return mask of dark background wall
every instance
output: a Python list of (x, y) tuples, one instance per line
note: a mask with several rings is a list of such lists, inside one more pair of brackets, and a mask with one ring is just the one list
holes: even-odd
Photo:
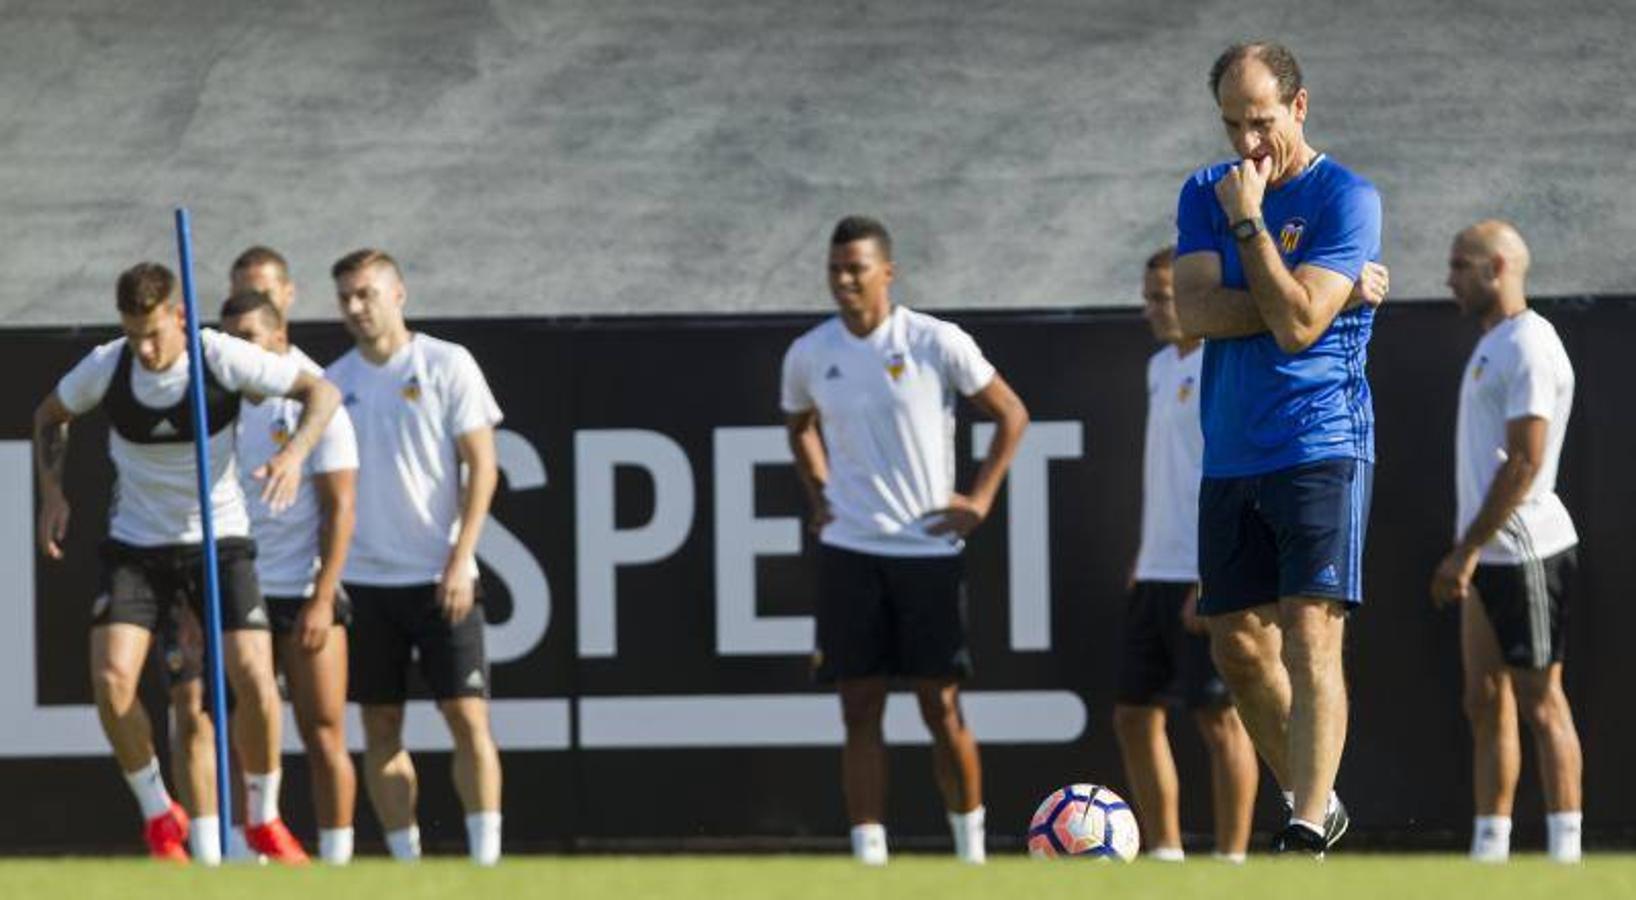
[[(820, 740), (788, 747), (703, 746), (638, 749), (592, 746), (584, 717), (594, 701), (620, 697), (807, 695), (826, 703), (802, 653), (728, 654), (718, 652), (713, 451), (723, 426), (777, 426), (777, 366), (787, 344), (814, 318), (736, 318), (438, 321), (426, 330), (469, 345), (487, 372), (512, 429), (537, 449), (549, 479), (543, 487), (503, 484), (493, 517), (524, 544), (550, 582), (550, 625), (537, 647), (494, 670), (495, 697), (571, 699), (567, 747), (507, 752), (507, 842), (516, 849), (767, 842), (782, 847), (836, 844), (844, 834), (836, 749)], [(1109, 723), (1124, 579), (1138, 534), (1144, 359), (1155, 348), (1134, 312), (1057, 311), (957, 314), (1029, 405), (1036, 423), (1080, 423), (1083, 453), (1049, 463), (1050, 647), (1016, 651), (1008, 624), (1010, 489), (969, 548), (978, 672), (972, 691), (1066, 690), (1082, 699), (1088, 718), (1072, 741), (992, 742), (983, 748), (991, 828), (998, 843), (1018, 837), (1036, 800), (1062, 781), (1124, 783)], [(1351, 620), (1348, 645), (1354, 721), (1339, 786), (1354, 814), (1358, 845), (1448, 846), (1462, 837), (1470, 818), (1468, 733), (1460, 713), (1456, 618), (1430, 607), (1425, 585), (1453, 530), (1452, 437), (1458, 375), (1477, 332), (1447, 305), (1388, 305), (1378, 323), (1370, 367), (1379, 418), (1379, 470), (1366, 562), (1367, 605)], [(1538, 304), (1561, 332), (1578, 371), (1578, 393), (1559, 485), (1585, 542), (1569, 632), (1568, 687), (1585, 744), (1588, 829), (1594, 840), (1636, 835), (1636, 786), (1621, 773), (1636, 749), (1627, 691), (1634, 672), (1623, 645), (1636, 628), (1636, 609), (1623, 596), (1636, 576), (1627, 506), (1636, 493), (1636, 437), (1623, 352), (1636, 341), (1636, 301), (1573, 299)], [(575, 571), (585, 504), (576, 499), (576, 437), (601, 428), (659, 431), (684, 449), (696, 500), (692, 526), (673, 554), (617, 572), (617, 652), (588, 656), (576, 650), (582, 607)], [(37, 559), (35, 584), (11, 583), (8, 616), (33, 603), (36, 701), (43, 706), (87, 705), (85, 634), (109, 479), (99, 416), (76, 429), (70, 464), (75, 509), (67, 565)], [(126, 790), (106, 756), (6, 753), (27, 741), (0, 733), (0, 790), (29, 812), (0, 823), (0, 847), (17, 852), (134, 849), (138, 823)], [(10, 389), (0, 396), (0, 441), (25, 441), (31, 408), (75, 359), (108, 332), (0, 331)], [(891, 830), (908, 845), (947, 840), (923, 746), (900, 746), (892, 752)], [(760, 614), (803, 614), (811, 609), (810, 557), (766, 555), (755, 567)], [(431, 845), (460, 846), (464, 836), (442, 753), (421, 753), (423, 822)], [(1185, 829), (1209, 831), (1204, 757), (1189, 723), (1179, 714), (1171, 724), (1182, 768)], [(661, 487), (641, 470), (621, 466), (613, 477), (615, 523), (635, 529), (652, 517)], [(766, 465), (754, 471), (754, 511), (760, 517), (799, 516), (800, 498), (788, 466)], [(304, 765), (287, 756), (285, 810), (301, 832), (311, 834)], [(491, 567), (485, 572), (491, 624), (544, 597), (516, 597)], [(1530, 753), (1518, 810), (1519, 837), (1529, 840), (1540, 815)], [(319, 360), (343, 348), (337, 328), (305, 325), (294, 336)], [(620, 810), (653, 804), (658, 791), (667, 814), (627, 820)], [(970, 477), (969, 427), (959, 429), (962, 480)], [(378, 834), (360, 802), (361, 837), (367, 846)], [(1272, 791), (1262, 791), (1260, 826), (1272, 823)]]

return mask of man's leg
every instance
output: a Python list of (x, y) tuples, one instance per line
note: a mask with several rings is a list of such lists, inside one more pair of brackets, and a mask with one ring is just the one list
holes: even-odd
[(1577, 862), (1581, 856), (1582, 764), (1581, 747), (1569, 704), (1561, 685), (1562, 663), (1554, 663), (1544, 670), (1513, 668), (1511, 674), (1521, 718), (1528, 724), (1536, 748), (1547, 815), (1549, 855), (1558, 862)]
[(487, 698), (478, 696), (443, 699), (438, 705), (450, 729), (454, 745), (452, 775), (466, 815), (470, 853), (473, 861), (486, 866), (498, 862), (501, 851), (501, 813), (502, 771), (497, 749), (491, 732)]
[(1511, 680), (1493, 627), (1480, 597), (1473, 597), (1461, 604), (1461, 644), (1464, 675), (1463, 704), (1473, 735), (1473, 785), (1475, 816), (1471, 856), (1481, 861), (1497, 862), (1508, 859), (1514, 794), (1520, 771), (1520, 749), (1516, 706)]
[(1131, 787), (1143, 837), (1149, 853), (1160, 859), (1181, 858), (1182, 846), (1178, 807), (1178, 777), (1166, 731), (1167, 712), (1162, 705), (1115, 704), (1113, 720), (1127, 779)]
[(191, 677), (173, 683), (170, 692), (170, 706), (172, 721), (172, 778), (178, 797), (192, 818), (189, 837), (190, 850), (194, 859), (207, 864), (219, 863), (222, 858), (216, 790), (215, 728), (204, 706), (203, 678)]
[(1254, 803), (1259, 775), (1254, 747), (1235, 709), (1229, 704), (1195, 709), (1194, 717), (1208, 752), (1211, 769), (1212, 802), (1217, 856), (1238, 861), (1246, 855), (1251, 832)]
[(187, 817), (167, 792), (152, 741), (151, 725), (138, 697), (139, 680), (151, 643), (151, 631), (145, 627), (124, 623), (95, 625), (90, 634), (90, 670), (94, 699), (102, 727), (111, 744), (117, 762), (139, 804), (145, 824), (144, 835), (152, 856), (186, 862)]
[(845, 736), (842, 758), (842, 782), (847, 812), (852, 831), (855, 855), (868, 863), (885, 863), (884, 819), (887, 784), (887, 758), (882, 724), (887, 693), (887, 681), (884, 677), (842, 678), (837, 682), (842, 711)]
[(279, 657), (286, 677), (295, 718), (309, 760), (314, 806), (320, 832), (320, 853), (325, 862), (342, 865), (351, 859), (356, 780), (353, 762), (346, 745), (344, 720), (347, 666), (347, 634), (339, 625), (332, 627), (323, 647), (315, 653), (302, 649), (298, 635), (285, 633), (278, 638)]
[(1346, 609), (1339, 603), (1323, 599), (1292, 597), (1279, 602), (1284, 642), (1282, 656), (1290, 687), (1288, 789), (1294, 793), (1293, 818), (1313, 824), (1321, 834), (1345, 743), (1348, 712), (1342, 653)]
[(1209, 616), (1206, 620), (1210, 632), (1212, 659), (1231, 693), (1242, 723), (1262, 760), (1266, 763), (1280, 786), (1287, 790), (1292, 789), (1289, 759), (1289, 723), (1292, 700), (1290, 678), (1282, 660), (1284, 638), (1280, 630), (1277, 606), (1267, 604), (1244, 610)]
[(976, 740), (960, 708), (958, 683), (952, 679), (917, 679), (914, 687), (922, 718), (932, 736), (934, 775), (947, 811), (953, 813), (969, 813), (982, 806), (982, 784), (980, 758)]
[(361, 716), (365, 736), (364, 775), (372, 806), (384, 832), (392, 855), (401, 861), (416, 859), (420, 854), (418, 830), (415, 817), (418, 783), (413, 763), (402, 742), (404, 712), (403, 703), (387, 704), (361, 704)]

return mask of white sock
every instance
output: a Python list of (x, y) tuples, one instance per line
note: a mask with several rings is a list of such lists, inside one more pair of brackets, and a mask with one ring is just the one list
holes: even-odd
[(278, 806), (281, 777), (281, 770), (275, 769), (264, 774), (245, 773), (244, 777), (246, 794), (245, 803), (245, 812), (247, 824), (252, 827), (265, 824), (279, 818)]
[(501, 854), (501, 837), (502, 813), (494, 811), (487, 811), (468, 814), (465, 819), (468, 836), (468, 844), (471, 860), (479, 865), (492, 866), (499, 861)]
[(208, 866), (220, 865), (222, 861), (222, 849), (220, 839), (220, 820), (217, 815), (196, 817), (192, 819), (188, 838), (190, 853), (194, 861)]
[(229, 842), (225, 854), (225, 859), (230, 862), (249, 862), (258, 860), (260, 856), (249, 847), (243, 825), (234, 825), (229, 833)]
[(888, 855), (886, 830), (883, 824), (877, 823), (854, 825), (851, 830), (851, 843), (854, 857), (863, 864), (876, 866), (888, 864)]
[(416, 861), (421, 857), (420, 836), (418, 826), (412, 825), (406, 828), (387, 832), (385, 838), (390, 853), (393, 858), (401, 862), (411, 862)]
[(1245, 863), (1247, 859), (1246, 854), (1242, 852), (1228, 853), (1218, 851), (1213, 854), (1213, 859), (1219, 862), (1235, 865), (1241, 865)]
[(1158, 862), (1183, 862), (1185, 858), (1185, 853), (1182, 847), (1155, 847), (1146, 854), (1149, 859)]
[(1320, 836), (1324, 835), (1324, 830), (1322, 824), (1315, 824), (1293, 816), (1289, 821), (1289, 825), (1301, 826)]
[[(1338, 793), (1332, 790), (1327, 801), (1325, 811), (1326, 816), (1330, 813), (1334, 811), (1339, 802)], [(1293, 810), (1294, 806), (1294, 792), (1286, 790), (1281, 792), (1286, 806)]]
[(983, 864), (986, 860), (986, 849), (985, 832), (986, 810), (984, 806), (979, 806), (966, 813), (948, 812), (947, 817), (954, 839), (956, 856), (962, 861), (974, 864)]
[(1478, 816), (1474, 817), (1473, 835), (1470, 851), (1470, 858), (1479, 862), (1504, 862), (1508, 860), (1513, 822), (1509, 816)]
[(144, 821), (153, 819), (169, 811), (172, 805), (172, 800), (165, 786), (157, 757), (153, 757), (146, 765), (134, 771), (123, 773), (139, 804)]
[(1546, 816), (1548, 839), (1548, 855), (1552, 861), (1562, 863), (1579, 863), (1582, 856), (1582, 812), (1552, 812)]
[(333, 865), (346, 865), (352, 860), (354, 849), (354, 831), (352, 827), (330, 829), (324, 828), (319, 829), (319, 854), (322, 862)]

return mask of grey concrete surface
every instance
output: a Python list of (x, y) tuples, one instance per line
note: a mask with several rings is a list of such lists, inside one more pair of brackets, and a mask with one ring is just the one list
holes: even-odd
[(1358, 0), (1354, 2), (1086, 0), (803, 2), (799, 0), (398, 0), (371, 2), (0, 0), (0, 325), (111, 323), (111, 282), (122, 267), (141, 258), (175, 259), (169, 210), (184, 203), (195, 211), (200, 285), (215, 299), (231, 256), (250, 242), (272, 243), (292, 256), (302, 296), (298, 317), (333, 318), (326, 268), (343, 250), (384, 246), (405, 262), (417, 316), (821, 310), (823, 243), (834, 218), (856, 210), (883, 216), (899, 238), (901, 299), (930, 308), (1131, 304), (1143, 254), (1169, 237), (1175, 190), (1188, 171), (1227, 153), (1204, 80), (1211, 58), (1232, 39), (1271, 35), (1294, 47), (1308, 71), (1313, 142), (1377, 182), (1387, 200), (1386, 254), (1399, 296), (1439, 297), (1447, 239), (1455, 228), (1487, 214), (1513, 218), (1535, 246), (1537, 293), (1632, 292), (1631, 247), (1636, 218), (1636, 78), (1627, 62), (1636, 33), (1636, 3), (1583, 0)]

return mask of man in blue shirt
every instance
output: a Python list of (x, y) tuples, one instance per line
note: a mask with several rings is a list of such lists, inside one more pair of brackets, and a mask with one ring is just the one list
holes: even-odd
[(1346, 733), (1347, 705), (1341, 655), (1345, 616), (1361, 602), (1361, 556), (1373, 477), (1373, 412), (1364, 366), (1375, 306), (1385, 298), (1388, 274), (1379, 264), (1381, 207), (1375, 187), (1312, 148), (1303, 135), (1309, 100), (1295, 56), (1279, 44), (1259, 43), (1230, 46), (1213, 65), (1209, 82), (1238, 160), (1208, 166), (1189, 177), (1179, 196), (1175, 291), (1178, 316), (1188, 336), (1207, 338), (1201, 381), (1201, 413), (1205, 444), (1200, 500), (1200, 614), (1208, 619), (1214, 656), (1259, 752), (1280, 782), (1291, 810), (1290, 824), (1275, 836), (1273, 850), (1321, 854), (1344, 833), (1348, 816), (1332, 791)]

